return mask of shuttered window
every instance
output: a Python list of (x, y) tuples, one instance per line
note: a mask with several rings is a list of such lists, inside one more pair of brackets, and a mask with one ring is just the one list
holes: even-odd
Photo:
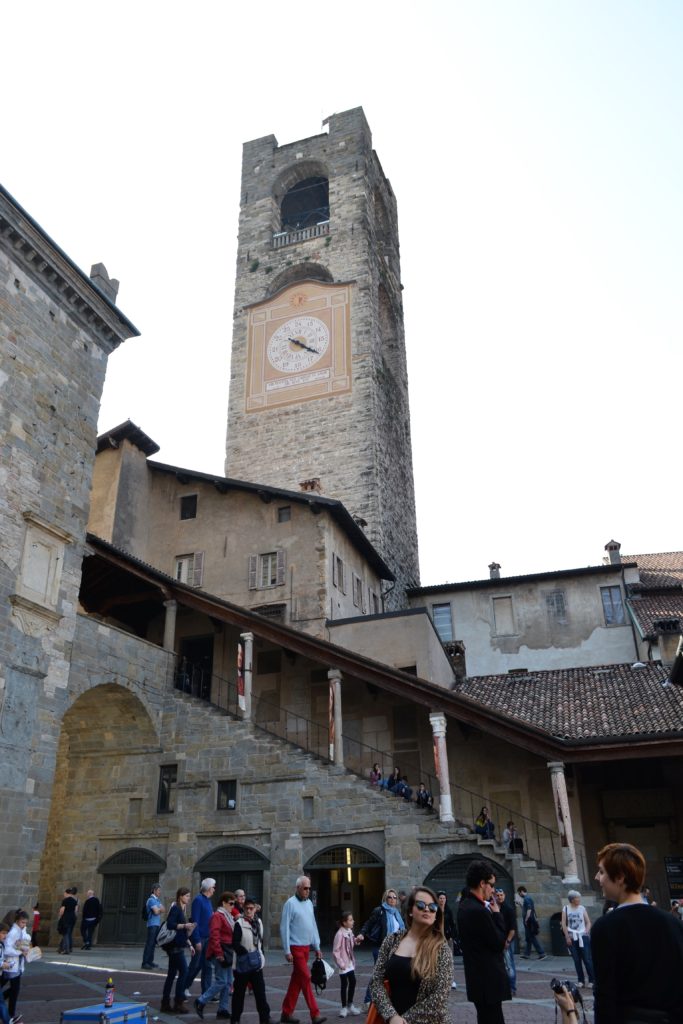
[(175, 577), (177, 581), (181, 582), (194, 587), (201, 587), (203, 582), (203, 574), (204, 552), (196, 552), (194, 553), (177, 556), (175, 562)]
[(250, 555), (248, 562), (248, 586), (250, 590), (268, 588), (285, 584), (286, 564), (286, 554), (283, 548), (275, 551), (259, 554)]

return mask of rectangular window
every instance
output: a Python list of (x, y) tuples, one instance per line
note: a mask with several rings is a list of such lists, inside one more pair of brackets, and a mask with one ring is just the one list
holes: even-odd
[(451, 642), (453, 639), (452, 616), (450, 603), (446, 604), (438, 604), (432, 606), (432, 615), (434, 626), (442, 643)]
[(378, 595), (373, 591), (369, 589), (369, 606), (371, 614), (380, 614), (380, 604)]
[(291, 520), (291, 506), (285, 506), (283, 507), (279, 507), (277, 511), (278, 518), (278, 522), (281, 523), (287, 522)]
[(550, 619), (560, 624), (566, 624), (567, 618), (565, 596), (564, 591), (558, 590), (546, 593), (545, 597), (547, 614)]
[(248, 567), (248, 583), (249, 589), (261, 589), (285, 584), (285, 570), (286, 562), (284, 549), (276, 549), (278, 550), (257, 555), (250, 555)]
[(606, 626), (621, 625), (625, 624), (625, 613), (620, 586), (600, 587), (605, 622)]
[(515, 634), (512, 600), (512, 597), (500, 597), (498, 598), (493, 598), (494, 635), (502, 636)]
[(203, 579), (203, 570), (204, 552), (194, 552), (196, 553), (177, 556), (175, 562), (175, 579), (190, 586), (201, 587)]
[(277, 585), (277, 552), (269, 552), (259, 556), (259, 575), (260, 587), (267, 587)]
[(180, 499), (180, 520), (188, 520), (196, 518), (197, 512), (197, 494), (192, 495), (182, 496)]
[(333, 583), (342, 593), (346, 594), (344, 576), (344, 564), (341, 558), (334, 553), (332, 557)]
[(363, 595), (363, 584), (361, 579), (354, 573), (352, 576), (353, 598), (354, 606), (360, 609), (363, 614), (365, 610)]
[(217, 810), (223, 810), (232, 811), (236, 809), (236, 793), (237, 785), (236, 780), (224, 780), (217, 783)]
[(160, 773), (157, 807), (157, 813), (174, 813), (177, 781), (177, 764), (161, 766)]

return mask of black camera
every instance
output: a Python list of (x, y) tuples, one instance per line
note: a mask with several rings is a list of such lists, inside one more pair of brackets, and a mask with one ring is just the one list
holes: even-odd
[(553, 978), (550, 983), (551, 989), (556, 993), (561, 993), (563, 989), (572, 997), (575, 1003), (583, 1005), (582, 996), (580, 990), (573, 981)]

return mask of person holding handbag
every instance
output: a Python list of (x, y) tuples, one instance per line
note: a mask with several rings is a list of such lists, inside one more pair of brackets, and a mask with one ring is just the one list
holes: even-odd
[(448, 1001), (453, 977), (453, 960), (444, 934), (443, 913), (437, 902), (437, 895), (429, 888), (421, 885), (411, 893), (406, 905), (407, 929), (387, 935), (380, 949), (371, 981), (372, 1004), (367, 1018), (368, 1024), (379, 1024), (378, 1016), (389, 1024), (451, 1024)]
[(263, 925), (261, 920), (256, 917), (256, 902), (247, 896), (244, 905), (244, 916), (234, 922), (233, 939), (233, 948), (235, 955), (234, 981), (232, 1005), (232, 1024), (239, 1024), (243, 1010), (245, 993), (248, 983), (252, 985), (260, 1024), (274, 1024), (270, 1019), (270, 1008), (267, 1002), (263, 969), (265, 962), (263, 951)]
[(572, 957), (577, 974), (579, 985), (583, 988), (585, 983), (584, 970), (585, 965), (588, 983), (592, 985), (594, 981), (590, 939), (591, 921), (585, 908), (581, 903), (581, 893), (573, 889), (568, 892), (568, 903), (562, 908), (561, 924), (569, 952)]
[(231, 912), (235, 904), (235, 894), (226, 890), (220, 897), (220, 906), (212, 915), (209, 922), (209, 935), (206, 948), (205, 961), (208, 970), (212, 973), (213, 979), (203, 993), (194, 1000), (194, 1007), (199, 1017), (203, 1019), (205, 1006), (217, 995), (219, 1003), (216, 1019), (231, 1019), (231, 998), (230, 994), (233, 977), (233, 955), (232, 948), (234, 919)]
[[(184, 886), (177, 890), (175, 902), (171, 906), (165, 925), (169, 931), (175, 932), (173, 939), (164, 948), (169, 958), (168, 974), (165, 980), (160, 1008), (162, 1012), (179, 1014), (188, 1012), (188, 1007), (184, 1000), (185, 986), (188, 967), (185, 953), (190, 943), (189, 938), (196, 925), (186, 920), (185, 913), (190, 900), (190, 890)], [(170, 999), (173, 983), (177, 976), (174, 1005), (171, 1006)]]

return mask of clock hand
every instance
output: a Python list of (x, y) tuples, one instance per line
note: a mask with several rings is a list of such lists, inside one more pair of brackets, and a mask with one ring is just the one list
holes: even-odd
[(287, 338), (291, 343), (295, 344), (308, 351), (315, 354), (319, 354), (319, 351), (309, 346), (298, 339), (294, 338)]

